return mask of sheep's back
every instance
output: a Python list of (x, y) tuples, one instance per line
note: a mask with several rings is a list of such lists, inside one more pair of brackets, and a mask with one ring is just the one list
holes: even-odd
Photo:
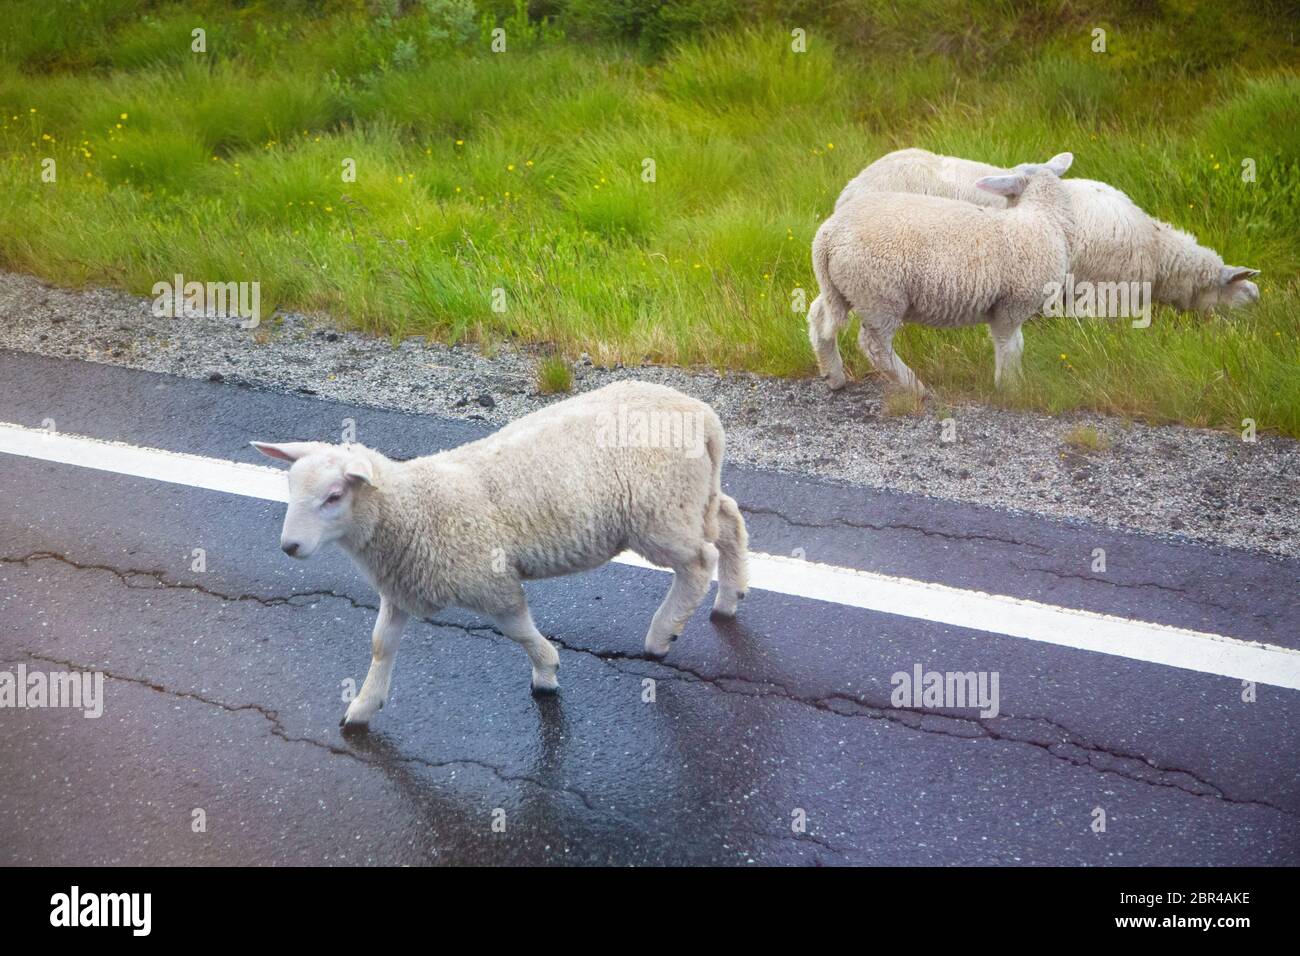
[(855, 198), (835, 213), (826, 235), (829, 273), (834, 284), (861, 311), (880, 303), (889, 309), (908, 308), (907, 320), (936, 325), (959, 325), (976, 323), (1002, 294), (1007, 281), (1009, 260), (1004, 233), (994, 212), (962, 201), (893, 193), (869, 193)]
[(992, 208), (1005, 208), (1006, 202), (1003, 197), (975, 187), (974, 183), (984, 176), (1004, 174), (1007, 170), (984, 163), (936, 154), (921, 149), (906, 149), (887, 154), (864, 169), (846, 185), (836, 202), (836, 209), (866, 192), (898, 192), (960, 200)]
[(489, 437), (439, 456), (444, 467), (456, 467), (494, 518), (504, 548), (524, 578), (544, 577), (598, 566), (625, 547), (629, 538), (685, 520), (689, 524), (701, 520), (717, 485), (711, 452), (722, 453), (722, 427), (715, 413), (706, 404), (667, 387), (637, 382), (622, 382), (579, 395), (523, 417)]

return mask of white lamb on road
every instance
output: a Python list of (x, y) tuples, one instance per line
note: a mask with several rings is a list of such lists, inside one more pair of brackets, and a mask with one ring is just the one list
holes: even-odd
[(674, 572), (671, 588), (652, 621), (644, 643), (648, 654), (664, 656), (705, 594), (716, 566), (720, 581), (713, 614), (732, 617), (747, 587), (747, 532), (737, 504), (719, 486), (726, 437), (712, 408), (671, 388), (645, 383), (621, 382), (566, 400), (517, 420), (488, 437), (442, 453), (408, 461), (394, 461), (365, 446), (301, 442), (282, 444), (253, 443), (262, 453), (289, 462), (290, 495), (280, 545), (291, 557), (306, 558), (328, 543), (338, 542), (368, 577), (381, 596), (369, 674), (341, 723), (346, 727), (366, 726), (388, 697), (394, 658), (404, 625), (410, 616), (428, 617), (450, 604), (488, 615), (504, 635), (521, 644), (531, 659), (534, 691), (556, 691), (559, 654), (534, 625), (521, 582), (595, 569), (626, 549)]
[(947, 327), (988, 323), (995, 347), (995, 378), (998, 384), (1018, 379), (1023, 342), (1021, 324), (1041, 310), (1048, 285), (1064, 282), (1075, 242), (1075, 220), (1060, 178), (1073, 158), (1066, 152), (1043, 164), (1025, 164), (1010, 173), (978, 179), (976, 188), (1016, 200), (1010, 208), (994, 209), (958, 200), (906, 193), (863, 190), (845, 198), (814, 236), (813, 266), (821, 290), (808, 313), (809, 334), (821, 372), (833, 388), (843, 387), (845, 377), (836, 339), (852, 308), (861, 317), (859, 344), (879, 372), (898, 385), (924, 394), (925, 388), (893, 349), (892, 338), (905, 321)]
[[(1194, 237), (1147, 214), (1124, 193), (1105, 183), (1071, 177), (1063, 181), (1073, 209), (1079, 235), (1071, 266), (1074, 284), (1149, 282), (1153, 300), (1186, 310), (1226, 312), (1259, 300), (1259, 289), (1251, 280), (1259, 271), (1226, 264), (1214, 250), (1199, 245)], [(984, 163), (941, 155), (920, 149), (905, 149), (890, 153), (873, 162), (846, 185), (836, 202), (836, 208), (865, 192), (907, 192), (957, 199), (995, 208), (1006, 207), (1008, 199), (976, 188), (979, 178), (1016, 172)]]

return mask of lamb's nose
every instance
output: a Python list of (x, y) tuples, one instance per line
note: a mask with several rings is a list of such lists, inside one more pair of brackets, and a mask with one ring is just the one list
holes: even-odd
[(300, 545), (296, 542), (282, 543), (282, 550), (290, 556), (296, 555)]

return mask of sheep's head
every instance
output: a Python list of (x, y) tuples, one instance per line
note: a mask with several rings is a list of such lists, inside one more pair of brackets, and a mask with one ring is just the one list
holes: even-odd
[(1078, 231), (1075, 216), (1068, 195), (1059, 178), (1070, 168), (1074, 156), (1069, 152), (1059, 154), (1042, 164), (1027, 163), (1016, 166), (1006, 174), (989, 176), (977, 180), (974, 185), (983, 190), (1005, 197), (1008, 207), (1030, 205), (1059, 228), (1064, 241), (1066, 253), (1072, 256), (1078, 245)]
[(340, 540), (350, 529), (357, 496), (376, 483), (374, 462), (367, 449), (357, 444), (335, 445), (317, 442), (298, 442), (279, 444), (252, 442), (253, 446), (269, 457), (289, 462), (289, 499), (281, 535), (281, 548), (290, 556), (302, 559), (309, 557), (322, 546)]
[(1258, 270), (1234, 266), (1224, 265), (1219, 268), (1216, 282), (1208, 287), (1197, 291), (1193, 308), (1205, 314), (1213, 311), (1224, 313), (1257, 302), (1260, 295), (1258, 287), (1251, 279), (1259, 274)]
[(1009, 204), (1014, 204), (1032, 184), (1040, 181), (1047, 182), (1055, 182), (1070, 168), (1074, 156), (1069, 152), (1056, 155), (1043, 164), (1023, 163), (1012, 168), (1007, 174), (983, 177), (975, 182), (976, 187), (1007, 198)]

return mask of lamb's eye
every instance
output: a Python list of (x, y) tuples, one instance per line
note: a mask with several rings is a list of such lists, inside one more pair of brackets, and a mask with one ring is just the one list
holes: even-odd
[(343, 497), (343, 493), (340, 491), (336, 491), (329, 494), (326, 498), (324, 504), (330, 504), (337, 503)]

